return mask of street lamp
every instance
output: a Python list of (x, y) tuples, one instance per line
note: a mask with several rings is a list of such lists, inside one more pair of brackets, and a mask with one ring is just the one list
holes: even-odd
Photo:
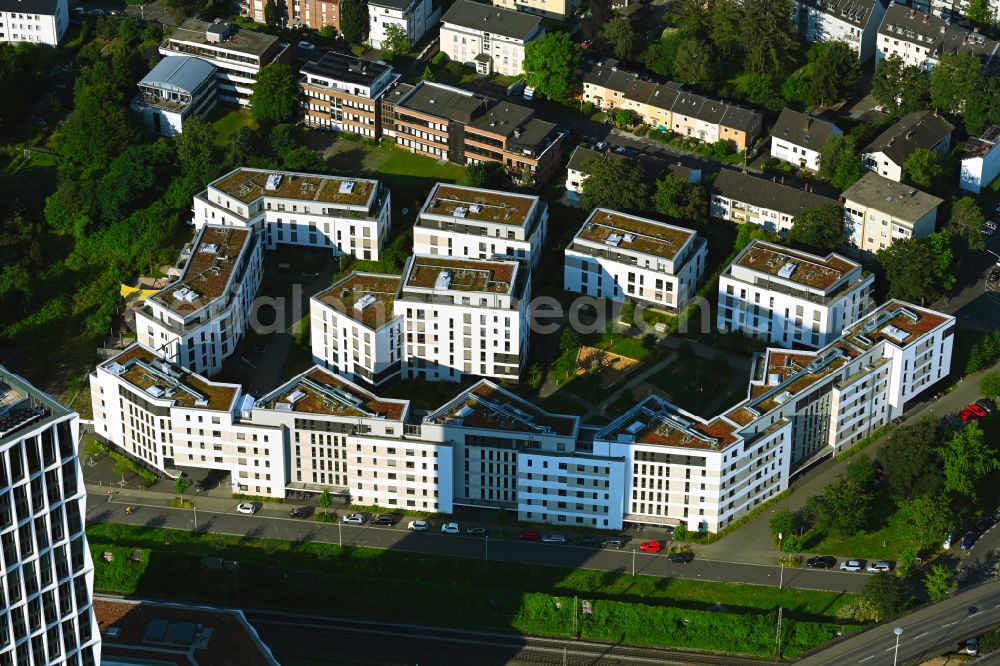
[(342, 522), (343, 521), (339, 520), (337, 521), (338, 527), (338, 544), (341, 549), (342, 547)]
[(896, 636), (896, 641), (894, 655), (894, 660), (893, 664), (896, 666), (897, 662), (898, 654), (898, 650), (900, 637), (904, 630), (902, 627), (897, 627), (893, 630)]
[(485, 552), (484, 561), (488, 563), (488, 534), (484, 536)]
[(632, 575), (634, 578), (635, 574), (635, 565), (636, 551), (634, 547), (633, 546), (632, 553)]

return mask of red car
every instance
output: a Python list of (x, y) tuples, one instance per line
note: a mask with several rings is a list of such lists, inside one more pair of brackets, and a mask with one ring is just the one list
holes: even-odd
[(959, 415), (964, 422), (972, 422), (987, 416), (988, 412), (979, 405), (975, 403), (972, 403), (962, 410)]
[(650, 541), (646, 542), (642, 542), (640, 545), (640, 549), (646, 552), (653, 553), (658, 553), (663, 549), (663, 544), (659, 541)]
[(522, 531), (519, 535), (519, 540), (526, 541), (537, 541), (541, 538), (537, 531), (529, 529)]

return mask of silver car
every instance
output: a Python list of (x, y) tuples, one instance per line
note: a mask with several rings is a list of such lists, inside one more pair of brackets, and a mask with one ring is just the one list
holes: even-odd
[(567, 540), (565, 536), (560, 534), (547, 534), (543, 536), (542, 541), (544, 543), (551, 543), (564, 544)]
[(841, 563), (840, 568), (841, 571), (855, 572), (864, 571), (865, 560), (849, 559)]

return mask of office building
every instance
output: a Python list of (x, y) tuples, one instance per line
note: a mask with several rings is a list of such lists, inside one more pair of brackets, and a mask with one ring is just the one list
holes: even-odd
[(844, 208), (849, 244), (863, 252), (874, 253), (889, 246), (893, 241), (912, 237), (919, 238), (928, 236), (934, 232), (938, 208), (943, 200), (909, 186), (885, 178), (875, 173), (868, 173), (840, 195)]
[(215, 106), (217, 101), (215, 84), (216, 68), (207, 61), (191, 56), (164, 57), (138, 84), (139, 92), (132, 102), (131, 107), (142, 119), (147, 130), (157, 135), (174, 136), (182, 132), (184, 120), (194, 116), (206, 116)]
[(298, 84), (302, 96), (303, 122), (310, 126), (352, 133), (371, 138), (379, 138), (381, 133), (381, 120), (380, 97), (400, 78), (391, 66), (364, 60), (345, 54), (327, 51), (317, 61), (304, 64), (300, 69), (302, 76)]
[(467, 0), (457, 0), (444, 15), (440, 31), (440, 48), (450, 59), (475, 67), (478, 74), (485, 75), (499, 74), (506, 76), (517, 76), (522, 75), (525, 45), (543, 34), (540, 17), (524, 13)]
[(78, 456), (78, 416), (21, 378), (0, 365), (0, 562), (3, 572), (0, 590), (0, 666), (96, 666), (101, 663), (100, 633), (93, 610), (94, 567), (85, 531), (87, 498)]

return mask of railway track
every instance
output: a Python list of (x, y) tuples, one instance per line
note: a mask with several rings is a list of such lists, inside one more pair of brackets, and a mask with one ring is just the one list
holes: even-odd
[(643, 648), (591, 642), (533, 637), (507, 633), (400, 624), (245, 609), (245, 615), (276, 654), (286, 653), (301, 656), (329, 655), (339, 664), (426, 664), (441, 666), (477, 664), (491, 666), (505, 664), (531, 666), (624, 666), (710, 664), (717, 666), (768, 666), (777, 662), (736, 656)]

